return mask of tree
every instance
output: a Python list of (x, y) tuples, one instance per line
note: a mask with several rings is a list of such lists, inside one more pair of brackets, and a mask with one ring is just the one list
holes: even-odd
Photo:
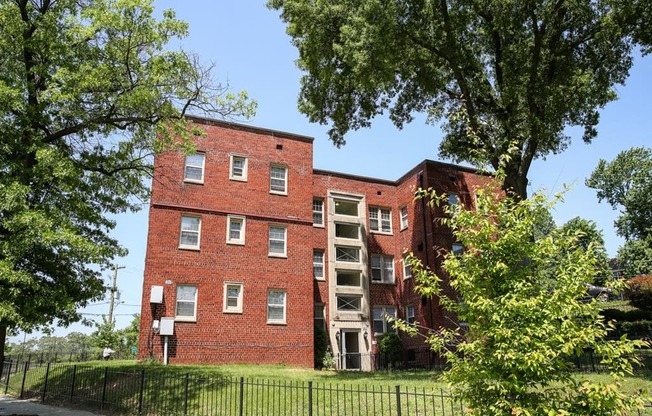
[[(631, 373), (631, 364), (626, 357), (645, 342), (622, 339), (615, 341), (603, 340), (609, 329), (600, 316), (597, 302), (582, 302), (587, 284), (596, 273), (598, 263), (595, 244), (584, 245), (585, 233), (570, 227), (551, 233), (546, 238), (532, 239), (542, 214), (551, 209), (552, 205), (541, 193), (526, 200), (501, 197), (497, 184), (478, 191), (477, 211), (468, 211), (446, 205), (444, 196), (439, 197), (431, 191), (422, 191), (421, 195), (439, 201), (449, 216), (440, 220), (450, 228), (455, 240), (460, 242), (466, 247), (462, 254), (446, 254), (443, 265), (456, 296), (449, 298), (441, 288), (442, 278), (429, 271), (413, 256), (408, 257), (421, 295), (440, 297), (440, 303), (468, 324), (468, 332), (462, 332), (460, 328), (433, 328), (427, 340), (434, 350), (444, 355), (452, 366), (443, 376), (469, 407), (470, 415), (547, 415), (551, 414), (600, 415), (618, 414), (641, 401), (638, 397), (624, 395), (617, 389), (619, 374)], [(594, 349), (603, 362), (612, 366), (615, 382), (605, 385), (579, 381), (573, 375), (569, 358), (587, 348)], [(554, 291), (542, 284), (553, 271), (555, 278)], [(399, 321), (398, 326), (411, 333), (416, 333), (414, 327)]]
[(110, 321), (104, 316), (102, 316), (102, 322), (95, 324), (96, 328), (91, 337), (92, 343), (100, 353), (104, 348), (109, 347), (114, 350), (119, 350), (122, 345), (122, 337), (119, 331), (116, 331), (114, 321)]
[(185, 116), (189, 113), (219, 117), (249, 116), (256, 106), (243, 92), (235, 95), (228, 92), (228, 87), (212, 81), (212, 68), (202, 66), (192, 54), (166, 49), (171, 38), (186, 36), (187, 24), (176, 19), (172, 11), (165, 11), (160, 22), (153, 18), (152, 0), (0, 0), (0, 192), (0, 362), (3, 358), (6, 330), (14, 328), (28, 330), (55, 322), (64, 325), (80, 319), (77, 309), (102, 296), (105, 289), (100, 275), (124, 250), (110, 234), (116, 223), (109, 215), (138, 210), (149, 194), (146, 179), (152, 174), (152, 156), (155, 151), (172, 148), (180, 136), (182, 149), (192, 134), (199, 134)]
[(640, 147), (620, 152), (612, 162), (601, 159), (591, 175), (586, 181), (586, 185), (597, 190), (597, 196), (600, 202), (604, 200), (611, 205), (613, 209), (621, 209), (621, 214), (615, 222), (616, 233), (626, 239), (625, 245), (619, 249), (618, 256), (619, 261), (623, 266), (627, 275), (631, 275), (652, 273), (652, 225), (649, 220), (652, 216), (652, 150)]
[(329, 0), (268, 0), (268, 6), (278, 10), (299, 53), (298, 67), (306, 72), (301, 81), (299, 108), (311, 121), (330, 125), (329, 136), (336, 145), (344, 145), (346, 132), (369, 126), (373, 118), (388, 111), (392, 121), (399, 128), (413, 120), (416, 113), (425, 113), (431, 123), (446, 117), (440, 155), (461, 162), (488, 164), (497, 169), (502, 155), (514, 144), (518, 150), (505, 167), (504, 187), (523, 199), (527, 196), (527, 176), (532, 160), (563, 151), (571, 142), (565, 127), (580, 126), (584, 129), (583, 140), (589, 144), (596, 136), (600, 108), (616, 98), (614, 86), (624, 82), (631, 66), (634, 41), (648, 42), (650, 12), (652, 5), (646, 0), (606, 0), (573, 2), (560, 0), (521, 1), (511, 0), (456, 2), (448, 0)]
[(604, 245), (604, 239), (601, 231), (597, 229), (597, 224), (593, 221), (575, 217), (564, 224), (559, 230), (561, 236), (572, 234), (577, 235), (576, 248), (580, 249), (589, 250), (596, 256), (595, 270), (595, 274), (591, 283), (603, 286), (609, 278), (614, 275), (609, 264), (609, 258)]

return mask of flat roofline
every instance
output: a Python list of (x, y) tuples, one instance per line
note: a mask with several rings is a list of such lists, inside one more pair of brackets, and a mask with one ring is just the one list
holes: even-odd
[(332, 176), (340, 177), (346, 179), (358, 180), (363, 182), (374, 183), (397, 186), (413, 175), (424, 169), (425, 165), (434, 165), (459, 171), (465, 171), (469, 173), (486, 176), (492, 176), (492, 173), (484, 171), (471, 167), (456, 165), (454, 164), (426, 159), (421, 162), (409, 170), (397, 180), (390, 180), (345, 173), (319, 169), (313, 169), (313, 173), (317, 175)]
[(313, 143), (314, 139), (313, 137), (282, 131), (265, 128), (239, 123), (215, 119), (193, 115), (186, 115), (187, 118), (198, 124), (220, 126), (233, 129), (251, 132), (268, 135), (275, 137), (280, 137), (309, 143)]

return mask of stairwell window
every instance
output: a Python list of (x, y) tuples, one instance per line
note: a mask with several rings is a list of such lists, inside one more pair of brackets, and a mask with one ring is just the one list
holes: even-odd
[(313, 275), (315, 279), (320, 280), (325, 280), (324, 267), (324, 250), (319, 249), (315, 249), (313, 252)]
[(226, 282), (224, 285), (224, 298), (223, 313), (242, 313), (243, 295), (243, 283)]
[(184, 178), (184, 182), (199, 183), (204, 183), (204, 173), (205, 153), (196, 153), (192, 155), (188, 155), (185, 157)]
[(267, 324), (286, 324), (286, 294), (285, 290), (276, 289), (268, 290), (267, 303)]
[(407, 229), (408, 227), (408, 211), (407, 206), (405, 206), (400, 208), (400, 222), (401, 230)]
[(240, 181), (246, 182), (247, 180), (248, 168), (247, 157), (243, 155), (231, 155), (230, 170), (230, 179)]
[(324, 199), (313, 199), (313, 226), (324, 227)]
[(227, 218), (228, 223), (227, 234), (227, 243), (237, 245), (245, 245), (245, 227), (246, 221), (245, 217), (241, 216), (237, 216), (229, 215)]

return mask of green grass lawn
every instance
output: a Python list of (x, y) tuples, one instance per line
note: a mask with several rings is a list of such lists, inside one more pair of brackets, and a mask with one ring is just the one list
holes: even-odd
[[(460, 406), (447, 397), (448, 386), (440, 380), (441, 372), (417, 371), (336, 372), (287, 367), (282, 365), (229, 365), (219, 366), (140, 364), (133, 361), (81, 362), (75, 367), (71, 364), (58, 364), (50, 370), (47, 391), (51, 400), (66, 403), (108, 403), (113, 411), (128, 413), (138, 406), (141, 373), (146, 375), (144, 392), (145, 414), (231, 414), (239, 399), (240, 377), (246, 380), (246, 392), (242, 398), (243, 406), (255, 414), (284, 414), (289, 407), (289, 414), (306, 414), (308, 382), (313, 382), (313, 402), (318, 414), (365, 414), (365, 408), (375, 414), (393, 414), (392, 408), (396, 406), (395, 395), (397, 385), (403, 394), (401, 405), (410, 414), (459, 415)], [(628, 394), (637, 394), (643, 391), (652, 392), (652, 371), (624, 378), (621, 389)], [(41, 368), (29, 370), (25, 378), (26, 386), (32, 397), (38, 397), (43, 388), (45, 371)], [(576, 374), (576, 379), (597, 382), (610, 382), (610, 376), (603, 374)], [(22, 371), (12, 375), (9, 391), (14, 394), (20, 391)], [(647, 408), (640, 415), (652, 416), (652, 408)], [(70, 399), (71, 383), (73, 379), (75, 398)], [(108, 391), (102, 392), (102, 384), (108, 385)], [(108, 374), (108, 383), (102, 383)]]

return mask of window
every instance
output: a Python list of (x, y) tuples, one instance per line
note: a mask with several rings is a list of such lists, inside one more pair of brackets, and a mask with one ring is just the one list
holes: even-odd
[(228, 221), (227, 238), (227, 243), (232, 244), (245, 245), (245, 217), (237, 216), (233, 216), (229, 215), (227, 221)]
[(396, 307), (373, 307), (373, 325), (375, 334), (383, 334), (392, 330), (392, 324), (387, 321), (387, 316), (396, 317)]
[(278, 194), (287, 194), (287, 167), (278, 165), (272, 165), (270, 168), (270, 192)]
[(448, 193), (448, 203), (450, 206), (454, 206), (459, 204), (459, 198), (457, 194), (453, 193)]
[(361, 287), (361, 281), (360, 272), (356, 271), (340, 270), (336, 270), (336, 285), (338, 286)]
[(408, 228), (408, 211), (407, 206), (405, 206), (400, 208), (400, 222), (401, 230)]
[(270, 225), (269, 228), (269, 256), (282, 257), (286, 257), (286, 229), (284, 226)]
[(339, 295), (337, 298), (337, 311), (361, 311), (361, 296)]
[(176, 289), (176, 301), (175, 320), (184, 321), (196, 321), (197, 291), (197, 287), (193, 285), (178, 285)]
[(335, 199), (334, 204), (335, 202), (335, 214), (342, 215), (357, 217), (359, 216), (358, 211), (358, 202), (356, 201), (345, 200), (339, 199)]
[(338, 238), (342, 238), (353, 239), (360, 240), (359, 231), (359, 226), (355, 224), (343, 223), (335, 223), (335, 236)]
[(324, 250), (315, 249), (313, 252), (313, 274), (314, 278), (320, 280), (324, 280), (325, 275), (324, 274)]
[(248, 168), (247, 157), (242, 155), (231, 155), (230, 176), (230, 180), (247, 181)]
[(283, 290), (274, 289), (268, 291), (267, 302), (267, 324), (286, 324), (286, 292)]
[(336, 261), (346, 262), (359, 263), (360, 261), (360, 249), (355, 247), (336, 246)]
[(183, 215), (181, 218), (181, 229), (179, 243), (179, 248), (190, 249), (200, 249), (200, 240), (201, 218), (193, 216), (187, 216)]
[(410, 305), (407, 305), (405, 311), (406, 314), (405, 319), (408, 324), (413, 325), (415, 324), (415, 310), (414, 306)]
[(464, 252), (464, 246), (460, 243), (452, 243), (451, 248), (452, 253), (456, 256), (459, 256), (463, 254)]
[(223, 312), (228, 313), (242, 313), (243, 297), (243, 283), (237, 283), (225, 282), (224, 285), (224, 299)]
[(325, 317), (325, 311), (324, 304), (322, 304), (318, 303), (314, 305), (314, 324), (315, 328), (320, 328), (325, 330), (327, 329)]
[(371, 260), (372, 282), (390, 283), (394, 283), (394, 262), (392, 257), (377, 255), (372, 255)]
[(407, 260), (407, 256), (408, 255), (404, 256), (402, 261), (403, 265), (403, 279), (407, 279), (412, 277), (412, 271), (410, 263)]
[(313, 225), (316, 226), (323, 226), (324, 224), (324, 201), (321, 199), (313, 199)]
[(185, 160), (184, 177), (184, 181), (188, 182), (203, 183), (204, 181), (204, 168), (205, 154), (201, 153), (197, 153), (195, 154), (186, 156)]
[(369, 211), (370, 225), (370, 230), (374, 231), (388, 234), (392, 232), (391, 219), (391, 210), (389, 209), (374, 207), (370, 207)]

